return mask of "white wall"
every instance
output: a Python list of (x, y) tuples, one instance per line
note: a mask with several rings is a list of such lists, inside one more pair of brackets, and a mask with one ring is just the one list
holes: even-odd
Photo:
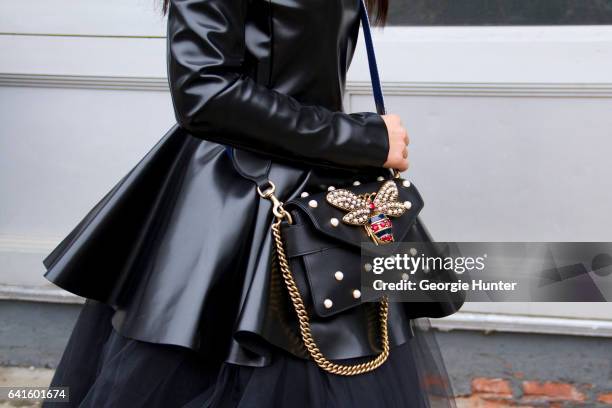
[[(612, 145), (612, 27), (579, 27), (445, 27), (387, 28), (375, 38), (388, 111), (400, 114), (411, 135), (411, 167), (407, 173), (423, 193), (426, 204), (422, 214), (435, 239), (442, 241), (612, 241), (612, 216), (608, 213), (612, 203), (612, 162), (608, 159)], [(589, 303), (474, 303), (465, 305), (461, 312), (437, 324), (441, 327), (599, 335), (612, 336), (612, 305)], [(361, 48), (350, 79), (360, 82), (349, 95), (352, 110), (371, 110), (366, 61)]]
[[(411, 168), (407, 174), (418, 186), (427, 201), (423, 217), (437, 240), (612, 241), (612, 191), (608, 177), (612, 171), (607, 155), (612, 148), (612, 27), (568, 27), (390, 28), (374, 33), (389, 111), (401, 114), (411, 136)], [(0, 296), (56, 300), (62, 297), (42, 277), (42, 259), (100, 197), (175, 123), (166, 84), (164, 24), (152, 0), (77, 1), (5, 0), (0, 5), (0, 73), (0, 290)], [(600, 335), (612, 335), (611, 306), (602, 304), (522, 304), (470, 304), (460, 313), (440, 323), (450, 327), (566, 332)], [(349, 74), (346, 100), (348, 111), (373, 110), (362, 43)]]

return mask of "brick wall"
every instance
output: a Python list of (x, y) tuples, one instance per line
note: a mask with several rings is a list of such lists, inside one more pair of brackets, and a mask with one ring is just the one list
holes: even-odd
[(577, 384), (554, 381), (544, 381), (528, 379), (521, 373), (515, 373), (514, 378), (498, 378), (478, 377), (471, 379), (471, 393), (467, 395), (461, 395), (457, 397), (457, 408), (467, 408), (544, 407), (556, 408), (580, 406), (594, 407), (599, 406), (612, 406), (612, 392), (596, 392), (592, 384)]
[(520, 333), (483, 333), (463, 331), (438, 333), (437, 337), (452, 383), (457, 402), (457, 408), (549, 407), (554, 408), (582, 407), (589, 408), (612, 408), (612, 339), (603, 337), (543, 335)]

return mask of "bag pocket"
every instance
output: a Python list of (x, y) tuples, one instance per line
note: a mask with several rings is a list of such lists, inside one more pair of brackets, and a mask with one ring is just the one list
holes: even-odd
[(334, 241), (319, 233), (298, 211), (291, 212), (295, 224), (285, 225), (282, 232), (285, 239), (287, 256), (298, 288), (307, 305), (318, 317), (330, 317), (360, 305), (364, 302), (374, 302), (380, 300), (380, 297), (372, 296), (366, 299), (361, 292), (361, 254), (360, 249)]

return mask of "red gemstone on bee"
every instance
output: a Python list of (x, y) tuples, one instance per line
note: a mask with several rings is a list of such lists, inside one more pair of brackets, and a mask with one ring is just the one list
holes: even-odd
[(377, 207), (375, 205), (374, 203), (370, 203), (369, 206), (370, 209), (373, 210)]

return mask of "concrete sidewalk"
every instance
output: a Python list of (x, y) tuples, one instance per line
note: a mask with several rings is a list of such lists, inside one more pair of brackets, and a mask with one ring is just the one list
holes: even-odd
[[(53, 375), (54, 370), (49, 368), (21, 367), (6, 367), (0, 366), (0, 387), (14, 386), (43, 387), (47, 387), (49, 384)], [(20, 400), (9, 401), (0, 399), (0, 408), (29, 407), (40, 407), (42, 403)]]

